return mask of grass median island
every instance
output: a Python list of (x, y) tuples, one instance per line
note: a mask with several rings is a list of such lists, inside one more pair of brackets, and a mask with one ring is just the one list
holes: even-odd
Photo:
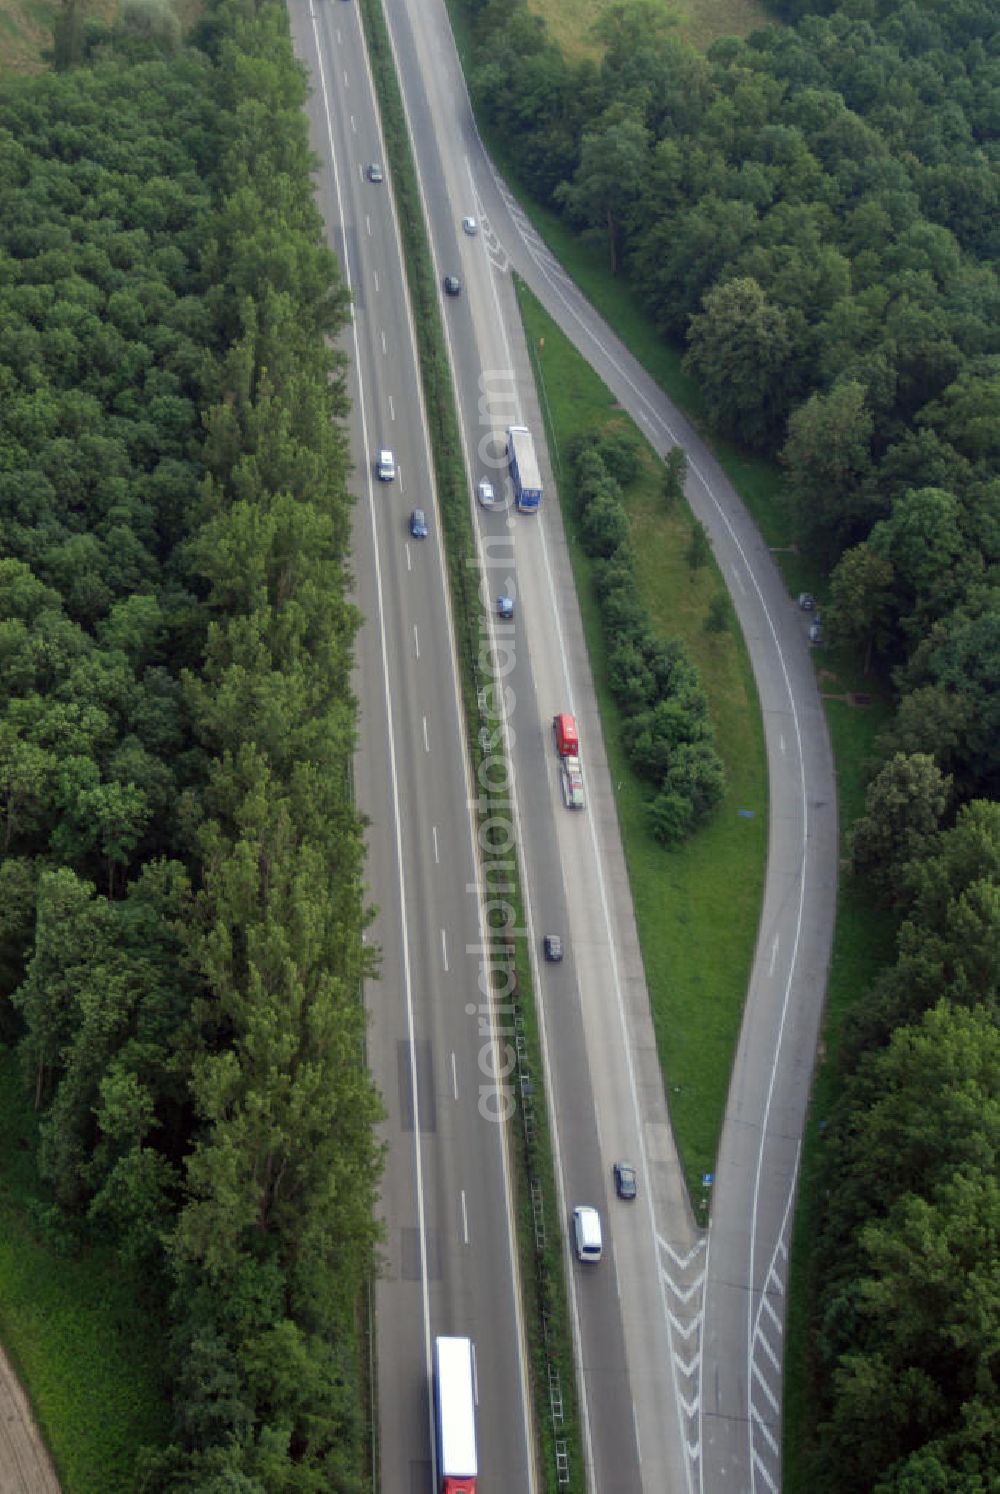
[[(723, 802), (706, 827), (679, 849), (665, 849), (648, 833), (643, 788), (626, 762), (622, 718), (610, 692), (602, 623), (591, 583), (592, 564), (582, 550), (573, 505), (563, 493), (563, 508), (618, 809), (659, 1050), (676, 1135), (693, 1200), (699, 1204), (701, 1175), (712, 1170), (757, 931), (766, 854), (767, 784), (763, 734), (747, 652), (731, 615), (720, 632), (706, 626), (714, 599), (726, 594), (714, 562), (692, 570), (687, 560), (693, 521), (685, 504), (666, 505), (660, 487), (661, 465), (644, 442), (643, 469), (624, 499), (638, 561), (638, 589), (659, 634), (684, 640), (710, 698), (717, 748), (725, 764), (728, 788)], [(568, 483), (568, 448), (578, 434), (631, 425), (603, 384), (523, 285), (519, 285), (520, 303), (542, 393), (553, 460)]]

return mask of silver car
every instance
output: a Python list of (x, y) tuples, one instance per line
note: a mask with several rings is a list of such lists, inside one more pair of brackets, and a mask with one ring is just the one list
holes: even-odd
[(579, 759), (575, 757), (564, 757), (561, 761), (562, 794), (564, 803), (567, 808), (580, 809), (584, 807), (585, 801), (583, 777)]

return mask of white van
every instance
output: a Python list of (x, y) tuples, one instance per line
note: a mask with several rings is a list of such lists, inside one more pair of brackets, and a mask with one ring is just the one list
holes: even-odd
[(573, 1223), (575, 1250), (578, 1260), (582, 1262), (598, 1262), (602, 1255), (602, 1239), (600, 1218), (596, 1209), (590, 1206), (576, 1206), (573, 1211)]
[(376, 466), (377, 477), (383, 481), (391, 481), (395, 478), (396, 472), (394, 457), (391, 450), (384, 449), (379, 451)]

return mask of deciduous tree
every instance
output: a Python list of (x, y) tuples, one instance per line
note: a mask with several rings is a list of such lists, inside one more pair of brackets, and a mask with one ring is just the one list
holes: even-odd
[(685, 368), (698, 382), (710, 413), (719, 427), (754, 448), (766, 445), (785, 423), (792, 391), (790, 370), (793, 347), (785, 312), (769, 302), (762, 288), (752, 278), (740, 278), (721, 284), (704, 296), (704, 311), (691, 320)]

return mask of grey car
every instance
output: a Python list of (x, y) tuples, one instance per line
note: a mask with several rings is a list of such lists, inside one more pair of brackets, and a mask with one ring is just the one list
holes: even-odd
[(563, 946), (561, 937), (557, 934), (545, 934), (543, 941), (543, 950), (546, 961), (553, 962), (560, 962), (563, 958)]
[(613, 1174), (617, 1196), (624, 1201), (634, 1201), (637, 1195), (637, 1177), (635, 1169), (628, 1163), (619, 1161), (613, 1165)]

